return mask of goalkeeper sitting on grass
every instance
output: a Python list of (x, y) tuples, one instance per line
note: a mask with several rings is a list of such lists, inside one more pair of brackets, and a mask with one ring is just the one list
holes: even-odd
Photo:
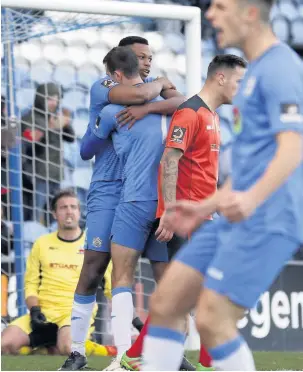
[[(60, 191), (52, 200), (52, 208), (53, 214), (58, 224), (58, 230), (50, 234), (45, 235), (36, 240), (28, 258), (25, 276), (25, 296), (29, 313), (14, 320), (2, 333), (2, 353), (15, 354), (24, 346), (33, 348), (42, 347), (47, 347), (51, 353), (70, 354), (71, 336), (71, 312), (74, 294), (83, 262), (84, 253), (85, 233), (79, 228), (80, 212), (79, 201), (75, 193), (70, 189)], [(87, 353), (100, 352), (103, 347), (88, 340), (86, 344)], [(91, 322), (91, 327), (88, 333), (88, 339), (93, 329), (94, 317), (97, 309), (95, 309)]]

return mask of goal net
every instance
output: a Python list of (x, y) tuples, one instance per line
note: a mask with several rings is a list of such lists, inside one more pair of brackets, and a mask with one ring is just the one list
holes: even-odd
[[(201, 88), (201, 45), (200, 10), (192, 7), (88, 0), (79, 2), (70, 0), (52, 2), (31, 0), (3, 0), (2, 5), (1, 23), (2, 43), (2, 105), (1, 116), (2, 146), (1, 171), (2, 217), (2, 316), (10, 320), (26, 312), (23, 280), (26, 258), (35, 240), (40, 236), (56, 228), (50, 212), (50, 199), (59, 188), (74, 187), (81, 202), (82, 224), (85, 225), (86, 199), (94, 162), (82, 161), (79, 154), (79, 144), (88, 124), (89, 89), (93, 82), (106, 74), (102, 62), (104, 55), (123, 38), (129, 35), (143, 36), (148, 40), (153, 53), (151, 76), (167, 76), (183, 94), (191, 95)], [(150, 265), (142, 259), (138, 265), (134, 290), (134, 303), (138, 315), (144, 320), (146, 315), (148, 297), (154, 288)], [(109, 305), (100, 291), (98, 295), (99, 309), (95, 338), (104, 344), (112, 344), (109, 317)], [(39, 142), (41, 120), (45, 125), (54, 126), (62, 133), (59, 141), (52, 141), (51, 134), (44, 144)], [(53, 102), (48, 98), (56, 92), (60, 97), (58, 102)], [(28, 121), (36, 128), (28, 128)]]

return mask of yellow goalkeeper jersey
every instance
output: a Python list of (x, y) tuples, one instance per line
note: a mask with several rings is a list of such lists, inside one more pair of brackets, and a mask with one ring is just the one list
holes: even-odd
[(84, 244), (85, 236), (84, 231), (78, 239), (71, 241), (64, 240), (58, 237), (57, 232), (54, 232), (40, 237), (35, 242), (28, 258), (25, 276), (25, 297), (34, 296), (38, 296), (40, 307), (53, 307), (59, 310), (71, 309), (76, 288), (82, 267), (84, 255)]

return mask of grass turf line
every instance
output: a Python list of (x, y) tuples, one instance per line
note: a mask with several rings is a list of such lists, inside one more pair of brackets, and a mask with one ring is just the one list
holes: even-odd
[[(66, 358), (59, 356), (29, 355), (31, 356), (2, 356), (1, 363), (2, 371), (55, 371), (61, 366)], [(254, 354), (257, 370), (268, 370), (272, 371), (285, 370), (302, 370), (303, 366), (303, 353), (281, 352), (255, 352)], [(88, 366), (95, 370), (103, 370), (110, 362), (110, 357), (103, 357), (93, 356), (88, 358)], [(196, 363), (198, 355), (196, 351), (186, 353), (192, 363)]]

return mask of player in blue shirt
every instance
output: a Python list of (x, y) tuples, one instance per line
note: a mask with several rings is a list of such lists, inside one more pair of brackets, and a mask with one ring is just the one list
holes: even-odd
[[(183, 335), (180, 331), (179, 323), (185, 313), (197, 304), (197, 324), (202, 342), (206, 345), (213, 359), (213, 366), (219, 370), (255, 370), (253, 356), (242, 336), (238, 332), (237, 321), (243, 317), (245, 309), (252, 308), (262, 293), (267, 290), (283, 267), (303, 242), (303, 166), (302, 162), (303, 146), (303, 65), (298, 56), (286, 45), (278, 41), (271, 30), (269, 18), (272, 0), (213, 0), (207, 16), (216, 29), (219, 48), (236, 47), (242, 49), (250, 63), (247, 73), (235, 101), (240, 117), (232, 150), (232, 171), (230, 180), (212, 197), (200, 203), (190, 204), (182, 201), (168, 207), (165, 226), (182, 235), (194, 232), (207, 215), (218, 211), (222, 215), (212, 223), (204, 223), (194, 235), (191, 241), (183, 247), (165, 274), (151, 300), (151, 321), (144, 347), (144, 370), (176, 370), (183, 352)], [(183, 285), (172, 292), (176, 276)], [(201, 292), (201, 282), (204, 287)]]
[[(111, 252), (113, 264), (112, 317), (112, 326), (117, 352), (117, 360), (121, 358), (123, 354), (131, 345), (131, 325), (133, 316), (132, 287), (136, 265), (141, 254), (145, 249), (145, 256), (151, 261), (157, 281), (165, 269), (168, 257), (166, 244), (157, 242), (153, 231), (155, 220), (158, 199), (157, 186), (158, 168), (164, 148), (170, 117), (163, 115), (151, 114), (136, 122), (135, 126), (130, 130), (125, 126), (121, 127), (117, 121), (116, 116), (122, 107), (118, 105), (108, 105), (101, 112), (95, 126), (93, 133), (101, 142), (112, 137), (115, 150), (123, 166), (122, 179), (122, 189), (120, 201), (116, 209), (115, 217), (113, 222)], [(134, 85), (143, 83), (139, 74), (138, 65), (128, 63), (128, 56), (134, 53), (127, 47), (117, 47), (107, 54), (107, 68), (111, 76), (120, 83)], [(159, 96), (158, 100), (163, 100)]]
[[(110, 103), (118, 103), (126, 105), (147, 103), (144, 115), (148, 110), (161, 113), (173, 112), (185, 99), (166, 78), (152, 79), (146, 79), (151, 65), (151, 55), (147, 40), (136, 36), (122, 39), (121, 42), (136, 46), (146, 57), (139, 59), (140, 73), (147, 83), (139, 86), (126, 86), (122, 84), (117, 84), (108, 76), (96, 81), (93, 85), (90, 92), (90, 121), (86, 132), (81, 144), (81, 155), (84, 160), (90, 159), (95, 156), (92, 180), (87, 201), (86, 242), (84, 262), (76, 291), (73, 305), (71, 329), (72, 337), (72, 353), (60, 370), (66, 370), (72, 368), (76, 370), (84, 367), (87, 362), (84, 351), (84, 344), (90, 317), (95, 301), (97, 287), (104, 274), (110, 259), (110, 233), (115, 210), (120, 198), (121, 186), (121, 173), (122, 169), (112, 144), (112, 140), (104, 140), (101, 144), (88, 142), (101, 109)], [(120, 119), (125, 123), (133, 124), (138, 117), (137, 113), (133, 116), (130, 105), (130, 111), (121, 113)], [(160, 94), (166, 99), (162, 102), (148, 102)]]

